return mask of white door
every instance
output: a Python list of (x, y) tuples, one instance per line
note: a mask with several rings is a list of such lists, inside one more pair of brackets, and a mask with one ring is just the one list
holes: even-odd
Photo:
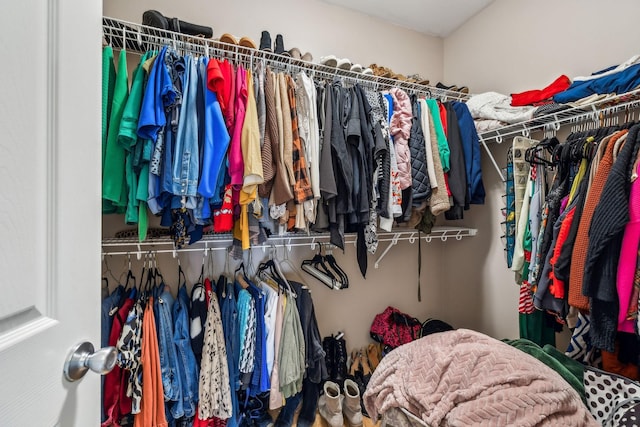
[(0, 207), (0, 426), (96, 426), (100, 419), (99, 376), (90, 372), (80, 381), (69, 383), (63, 377), (63, 364), (69, 350), (79, 341), (89, 341), (98, 346), (100, 342), (100, 205), (101, 18), (101, 0), (20, 0), (2, 2), (0, 9)]

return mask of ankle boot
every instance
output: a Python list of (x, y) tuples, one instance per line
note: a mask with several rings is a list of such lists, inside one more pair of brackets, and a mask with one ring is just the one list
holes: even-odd
[(325, 355), (325, 362), (328, 376), (330, 380), (334, 381), (336, 376), (335, 353), (336, 341), (332, 334), (331, 336), (324, 337), (322, 344)]
[(343, 427), (343, 420), (342, 403), (343, 397), (337, 384), (328, 380), (324, 385), (324, 394), (319, 398), (318, 405), (318, 410), (322, 418), (328, 423), (329, 427)]
[(362, 427), (363, 423), (363, 418), (361, 410), (361, 405), (360, 392), (357, 384), (353, 380), (347, 379), (344, 384), (344, 396), (343, 415), (350, 427)]
[(343, 384), (347, 374), (347, 356), (346, 343), (343, 337), (335, 340), (334, 360), (335, 368), (335, 380), (338, 384), (342, 385)]
[(283, 37), (281, 34), (277, 34), (276, 37), (275, 42), (274, 53), (286, 56), (290, 56), (289, 52), (284, 48)]

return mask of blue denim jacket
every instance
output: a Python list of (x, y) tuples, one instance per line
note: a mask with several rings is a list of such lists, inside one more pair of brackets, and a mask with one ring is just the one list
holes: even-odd
[(189, 298), (186, 287), (184, 284), (179, 289), (177, 298), (173, 305), (174, 335), (173, 339), (176, 346), (178, 361), (178, 370), (180, 377), (182, 388), (182, 394), (184, 413), (184, 417), (193, 417), (196, 412), (196, 408), (198, 400), (199, 370), (191, 345), (189, 331), (189, 317), (188, 313), (189, 303)]
[(185, 56), (185, 69), (183, 79), (182, 103), (175, 140), (174, 157), (172, 167), (172, 193), (181, 196), (196, 196), (199, 176), (198, 124), (197, 109), (197, 98), (198, 78), (196, 60), (190, 56)]
[(173, 340), (173, 331), (172, 308), (174, 303), (174, 299), (169, 290), (162, 282), (155, 290), (157, 297), (154, 304), (154, 313), (157, 317), (157, 333), (162, 382), (165, 400), (170, 406), (171, 415), (176, 419), (181, 418), (184, 414), (181, 379), (178, 370), (178, 358), (175, 346)]

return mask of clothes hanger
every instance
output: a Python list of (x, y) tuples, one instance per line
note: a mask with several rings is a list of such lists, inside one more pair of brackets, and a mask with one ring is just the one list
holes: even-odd
[(325, 264), (323, 255), (321, 254), (323, 250), (323, 244), (320, 244), (318, 253), (310, 260), (302, 260), (301, 269), (314, 277), (331, 289), (341, 289), (341, 283)]
[(239, 266), (236, 269), (233, 276), (243, 289), (246, 289), (250, 286), (245, 278), (246, 273), (244, 263), (245, 262), (241, 262)]
[(340, 278), (341, 288), (348, 288), (348, 277), (342, 268), (338, 264), (332, 253), (332, 249), (333, 245), (329, 244), (328, 249), (325, 254), (325, 258), (327, 261), (330, 267), (338, 276)]
[(259, 265), (258, 269), (258, 273), (271, 272), (270, 276), (283, 290), (287, 292), (293, 297), (297, 297), (296, 293), (293, 290), (288, 281), (284, 275), (280, 266), (276, 259), (275, 247), (272, 245), (272, 251), (269, 259)]
[[(127, 253), (128, 261), (128, 268), (125, 285), (125, 291), (131, 290), (133, 291), (136, 287), (136, 278), (132, 271), (131, 264), (131, 257), (130, 253)], [(131, 288), (130, 285), (130, 279), (133, 283), (133, 285)]]
[(284, 248), (284, 256), (282, 260), (281, 259), (281, 264), (284, 264), (289, 267), (289, 269), (291, 273), (295, 273), (300, 284), (301, 284), (303, 289), (309, 290), (309, 288), (301, 274), (299, 273), (299, 269), (296, 268), (289, 258), (289, 254), (288, 256), (289, 250), (286, 248)]

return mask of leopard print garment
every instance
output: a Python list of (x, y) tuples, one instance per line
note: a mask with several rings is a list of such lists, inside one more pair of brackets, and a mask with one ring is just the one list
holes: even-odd
[(117, 362), (120, 367), (129, 371), (129, 378), (126, 393), (132, 400), (132, 414), (136, 414), (140, 412), (140, 407), (142, 392), (141, 375), (142, 377), (141, 352), (141, 344), (142, 322), (143, 311), (141, 301), (137, 300), (128, 315), (121, 334), (117, 342), (116, 347), (118, 351), (118, 358)]

